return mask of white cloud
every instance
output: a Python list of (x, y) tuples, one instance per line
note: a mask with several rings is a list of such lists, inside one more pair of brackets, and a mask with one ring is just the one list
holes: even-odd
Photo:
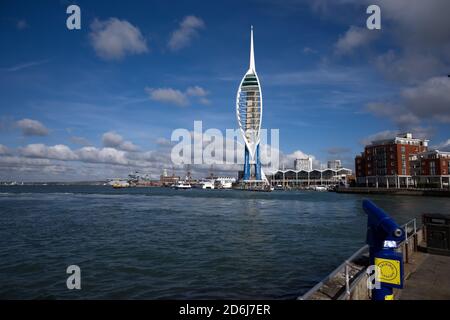
[(141, 54), (149, 51), (145, 39), (138, 28), (134, 26), (126, 20), (120, 20), (116, 18), (109, 18), (108, 20), (102, 21), (95, 19), (91, 25), (91, 32), (89, 36), (90, 41), (97, 55), (102, 58), (108, 60), (119, 60), (123, 58), (128, 54)]
[(207, 91), (203, 88), (199, 86), (193, 86), (195, 87), (191, 87), (187, 88), (186, 93), (186, 95), (194, 97), (198, 97), (198, 102), (204, 105), (208, 105), (210, 104), (210, 100), (205, 97), (209, 95), (209, 92)]
[(24, 119), (17, 121), (16, 124), (22, 131), (22, 133), (26, 136), (44, 136), (48, 135), (49, 131), (42, 123), (36, 120), (28, 119)]
[(434, 128), (417, 126), (413, 126), (405, 130), (386, 130), (376, 133), (364, 138), (359, 141), (361, 145), (365, 146), (366, 145), (371, 144), (372, 141), (388, 139), (392, 139), (398, 135), (403, 134), (407, 132), (412, 133), (414, 138), (429, 139), (434, 133)]
[(112, 132), (107, 132), (103, 134), (102, 138), (102, 142), (104, 146), (109, 147), (116, 147), (120, 145), (123, 141), (123, 140), (122, 136), (116, 133), (111, 131)]
[(5, 169), (10, 170), (11, 168), (15, 168), (21, 170), (28, 170), (26, 169), (35, 170), (40, 170), (39, 167), (51, 165), (51, 161), (48, 159), (33, 158), (29, 158), (17, 156), (0, 156), (0, 169)]
[(9, 155), (10, 153), (10, 152), (9, 148), (1, 144), (0, 145), (0, 155)]
[(450, 139), (447, 140), (442, 142), (432, 147), (434, 149), (436, 149), (442, 151), (446, 151), (450, 152)]
[(145, 90), (148, 93), (151, 100), (157, 101), (165, 103), (172, 104), (179, 106), (186, 106), (190, 104), (189, 97), (194, 97), (201, 104), (205, 105), (209, 105), (210, 101), (207, 97), (210, 93), (200, 86), (194, 86), (192, 87), (188, 87), (184, 92), (177, 89), (169, 88), (152, 88), (146, 87)]
[(179, 90), (170, 88), (150, 88), (146, 87), (145, 90), (148, 93), (151, 100), (157, 101), (165, 103), (174, 104), (178, 106), (187, 106), (189, 103), (188, 99), (184, 93)]
[(130, 152), (135, 152), (139, 150), (139, 147), (134, 144), (130, 141), (123, 141), (117, 148), (117, 149)]
[(320, 168), (321, 163), (320, 162), (314, 155), (310, 154), (308, 154), (300, 150), (297, 150), (293, 152), (288, 154), (281, 153), (280, 151), (280, 169), (284, 168), (283, 167), (284, 165), (285, 169), (295, 168), (294, 167), (294, 163), (295, 159), (297, 159), (309, 157), (312, 159), (313, 164), (313, 168)]
[(122, 136), (113, 131), (111, 131), (103, 134), (102, 138), (102, 142), (105, 147), (115, 148), (123, 151), (134, 152), (138, 151), (140, 149), (130, 141), (125, 141)]
[(198, 102), (203, 105), (210, 105), (211, 103), (212, 102), (208, 99), (204, 97), (200, 98), (199, 98)]
[(385, 53), (377, 57), (374, 62), (379, 71), (389, 80), (396, 81), (403, 83), (416, 83), (421, 80), (426, 79), (441, 72), (446, 69), (445, 65), (441, 59), (436, 55), (428, 53), (421, 53), (414, 50), (406, 50), (402, 55), (393, 50), (390, 50)]
[(318, 51), (309, 47), (304, 47), (303, 49), (303, 53), (308, 54), (314, 54), (318, 52)]
[(416, 116), (422, 118), (431, 118), (437, 121), (445, 123), (450, 123), (450, 78), (446, 77), (434, 77), (426, 81), (415, 87), (404, 89), (401, 94), (405, 102), (405, 107)]
[(367, 145), (369, 145), (372, 141), (381, 140), (394, 138), (399, 132), (395, 130), (385, 130), (371, 135), (365, 138), (360, 141), (360, 144), (364, 146)]
[(193, 87), (188, 87), (186, 91), (186, 94), (190, 96), (203, 97), (209, 94), (208, 93), (206, 90), (199, 86), (195, 86)]
[(168, 43), (169, 48), (174, 51), (178, 50), (189, 45), (191, 41), (194, 37), (198, 35), (198, 30), (204, 28), (205, 25), (202, 19), (191, 15), (192, 16), (186, 16), (180, 24), (178, 29), (173, 32), (170, 39)]
[(380, 117), (388, 118), (394, 122), (401, 131), (410, 131), (415, 132), (419, 135), (424, 134), (431, 134), (433, 129), (420, 127), (421, 123), (431, 120), (437, 122), (446, 123), (450, 123), (450, 79), (447, 77), (434, 77), (423, 82), (416, 86), (403, 89), (400, 93), (397, 103), (387, 102), (377, 102), (367, 104), (366, 109), (369, 112)]
[(128, 165), (129, 162), (126, 156), (126, 152), (122, 151), (112, 148), (104, 148), (100, 149), (93, 147), (84, 147), (76, 151), (76, 153), (81, 161), (91, 162), (98, 163), (103, 163), (123, 165)]
[[(314, 10), (324, 14), (327, 18), (340, 17), (343, 12), (351, 10), (364, 13), (368, 5), (374, 4), (379, 5), (382, 11), (382, 31), (372, 31), (372, 34), (381, 34), (386, 40), (386, 44), (392, 46), (375, 60), (375, 64), (384, 75), (392, 80), (409, 84), (442, 74), (443, 70), (448, 70), (450, 66), (450, 26), (448, 15), (450, 11), (450, 1), (440, 0), (394, 0), (316, 0), (311, 5)], [(358, 37), (357, 32), (349, 43), (365, 42), (364, 37)]]
[(357, 27), (352, 25), (345, 34), (339, 38), (335, 45), (335, 52), (340, 55), (350, 54), (355, 50), (361, 47), (365, 46), (372, 41), (375, 37), (377, 33), (371, 31), (366, 28)]
[(73, 160), (77, 160), (78, 158), (76, 154), (68, 147), (64, 145), (47, 146), (43, 144), (30, 144), (25, 147), (19, 149), (19, 153), (23, 156), (33, 158), (53, 159), (66, 161)]

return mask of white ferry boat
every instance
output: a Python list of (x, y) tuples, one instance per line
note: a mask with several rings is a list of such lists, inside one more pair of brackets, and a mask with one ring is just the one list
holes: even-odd
[(231, 189), (234, 182), (235, 184), (236, 180), (237, 179), (230, 177), (219, 177), (215, 179), (215, 184), (217, 188), (224, 189)]
[(173, 188), (178, 190), (179, 189), (191, 189), (192, 187), (190, 183), (183, 181), (178, 181), (176, 184), (172, 185)]

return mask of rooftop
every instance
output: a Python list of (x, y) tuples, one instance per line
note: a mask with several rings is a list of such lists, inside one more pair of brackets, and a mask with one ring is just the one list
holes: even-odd
[(401, 144), (420, 145), (427, 146), (429, 141), (429, 140), (425, 139), (415, 138), (414, 139), (412, 133), (403, 133), (405, 134), (400, 134), (392, 138), (387, 139), (375, 140), (371, 142), (370, 146), (382, 145), (391, 144)]

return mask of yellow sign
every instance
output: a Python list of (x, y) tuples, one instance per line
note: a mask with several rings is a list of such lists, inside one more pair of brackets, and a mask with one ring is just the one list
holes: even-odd
[(400, 261), (396, 260), (379, 258), (375, 258), (375, 264), (378, 268), (377, 277), (377, 281), (392, 284), (399, 285), (401, 284), (401, 280)]

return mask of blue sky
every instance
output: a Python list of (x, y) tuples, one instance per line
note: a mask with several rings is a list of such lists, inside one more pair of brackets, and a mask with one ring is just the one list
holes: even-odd
[[(340, 157), (351, 168), (353, 156), (362, 150), (365, 141), (407, 130), (430, 139), (433, 146), (448, 149), (450, 138), (450, 79), (450, 32), (449, 19), (441, 12), (449, 12), (448, 2), (437, 0), (426, 3), (400, 0), (394, 4), (387, 1), (266, 1), (2, 1), (0, 5), (0, 150), (0, 179), (23, 179), (60, 180), (90, 177), (101, 178), (129, 171), (134, 166), (121, 160), (131, 158), (148, 162), (142, 167), (156, 174), (167, 164), (162, 154), (167, 151), (166, 143), (175, 128), (192, 129), (194, 120), (203, 120), (203, 128), (236, 128), (235, 97), (239, 82), (248, 67), (250, 25), (254, 25), (256, 66), (262, 86), (264, 102), (263, 128), (280, 128), (280, 147), (289, 167), (291, 158), (301, 153), (313, 155), (318, 162)], [(366, 30), (366, 7), (373, 2), (380, 5), (382, 12), (382, 30)], [(81, 9), (81, 30), (67, 30), (66, 7), (75, 2)], [(125, 153), (108, 155), (112, 161), (102, 159), (105, 146)], [(80, 149), (89, 147), (89, 156), (82, 157)]]

